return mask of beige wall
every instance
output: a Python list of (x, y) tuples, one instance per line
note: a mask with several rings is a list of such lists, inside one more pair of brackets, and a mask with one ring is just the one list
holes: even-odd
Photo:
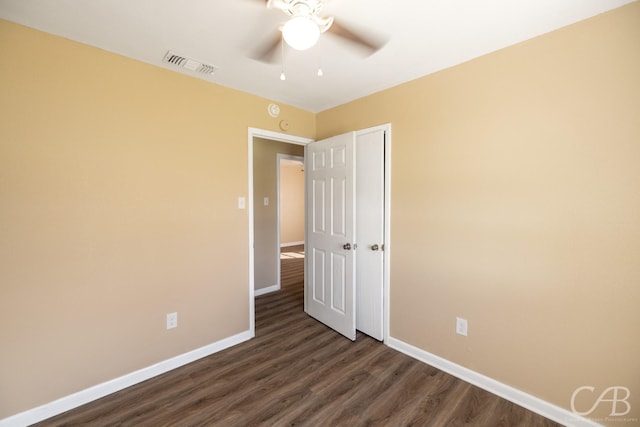
[(304, 173), (302, 164), (298, 165), (292, 165), (282, 166), (280, 170), (280, 240), (281, 244), (304, 242)]
[[(388, 122), (392, 122), (391, 261), (391, 336), (568, 409), (571, 396), (576, 387), (591, 385), (599, 391), (618, 385), (630, 387), (632, 411), (627, 417), (640, 417), (640, 118), (640, 2), (452, 68), (319, 114), (317, 139)], [(455, 316), (469, 319), (469, 337), (454, 334)], [(612, 408), (603, 404), (592, 416), (605, 418)], [(578, 407), (585, 410), (591, 405), (583, 400)]]
[[(278, 165), (277, 154), (285, 154), (303, 156), (305, 146), (285, 143), (261, 138), (255, 138), (253, 147), (254, 183), (254, 289), (260, 289), (277, 284), (277, 268), (279, 261), (279, 256), (277, 226), (277, 171)], [(269, 205), (264, 207), (264, 197), (269, 197)]]
[[(282, 105), (293, 135), (319, 138), (389, 122), (393, 125), (392, 183), (391, 336), (567, 408), (575, 387), (624, 385), (632, 389), (632, 417), (640, 418), (640, 285), (640, 191), (640, 48), (640, 4), (635, 4), (314, 116)], [(0, 21), (0, 296), (0, 419), (248, 329), (248, 212), (237, 209), (236, 197), (247, 194), (247, 126), (277, 131), (277, 121), (265, 114), (268, 101)], [(470, 319), (467, 339), (453, 334), (455, 315)], [(171, 331), (164, 330), (164, 315), (178, 310), (181, 326)], [(605, 406), (592, 415), (606, 417)]]
[[(237, 197), (248, 195), (247, 127), (278, 131), (278, 121), (267, 116), (268, 101), (0, 20), (0, 358), (0, 419), (217, 341), (249, 329), (248, 282), (248, 211), (237, 209)], [(283, 105), (281, 116), (290, 121), (292, 134), (314, 137), (315, 115)], [(165, 313), (179, 312), (179, 328), (165, 331)]]

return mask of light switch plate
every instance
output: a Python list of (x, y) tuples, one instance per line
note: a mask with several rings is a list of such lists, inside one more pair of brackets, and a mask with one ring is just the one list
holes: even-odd
[(459, 317), (456, 317), (456, 333), (460, 335), (467, 336), (468, 328), (468, 324), (467, 320)]
[(177, 327), (178, 323), (178, 316), (177, 312), (173, 312), (166, 315), (166, 329), (172, 329)]

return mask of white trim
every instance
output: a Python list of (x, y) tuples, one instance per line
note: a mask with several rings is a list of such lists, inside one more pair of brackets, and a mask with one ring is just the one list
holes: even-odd
[(305, 145), (313, 141), (313, 139), (299, 136), (275, 132), (256, 128), (249, 127), (248, 130), (251, 141), (253, 141), (253, 137), (257, 137), (288, 143), (299, 145)]
[(391, 155), (392, 139), (391, 124), (387, 124), (382, 127), (385, 129), (385, 170), (384, 181), (385, 193), (384, 198), (385, 202), (384, 245), (384, 277), (383, 281), (384, 291), (384, 305), (383, 309), (384, 321), (384, 341), (390, 336), (390, 291), (391, 281), (390, 277), (391, 265), (390, 259), (391, 259), (391, 210)]
[(306, 243), (303, 241), (298, 241), (300, 242), (296, 242), (282, 243), (280, 244), (280, 248), (290, 247), (295, 246), (303, 245)]
[(280, 284), (276, 284), (274, 285), (257, 289), (254, 292), (254, 296), (256, 297), (269, 293), (273, 292), (278, 291), (281, 289)]
[(566, 426), (587, 427), (602, 427), (602, 425), (588, 419), (579, 416), (570, 411), (557, 406), (532, 395), (500, 382), (450, 361), (418, 348), (392, 337), (387, 337), (386, 344), (390, 347), (474, 385), (547, 418)]
[[(308, 180), (308, 175), (307, 171), (311, 170), (308, 165), (309, 159), (307, 154), (308, 146), (305, 146), (304, 151), (304, 166), (305, 170), (304, 179), (304, 207), (305, 215), (304, 219), (305, 241), (307, 236), (307, 231), (309, 226), (308, 217), (308, 213), (309, 211), (307, 194)], [(303, 308), (304, 312), (308, 314), (308, 294), (307, 289), (308, 283), (307, 278), (309, 266), (309, 259), (307, 255), (307, 246), (305, 242), (305, 253), (303, 263), (304, 263), (303, 270)]]
[(248, 134), (248, 216), (249, 238), (249, 312), (249, 328), (252, 335), (255, 335), (255, 296), (254, 292), (255, 280), (254, 263), (255, 265), (254, 248), (254, 230), (253, 175), (253, 148), (254, 130), (249, 127)]
[(167, 372), (230, 347), (251, 339), (254, 335), (246, 331), (161, 362), (94, 386), (21, 413), (0, 420), (0, 427), (21, 427), (33, 424), (75, 408)]
[(251, 337), (255, 336), (255, 292), (254, 288), (255, 284), (254, 267), (255, 262), (254, 253), (254, 213), (253, 200), (254, 196), (253, 191), (253, 139), (257, 137), (299, 145), (305, 145), (313, 141), (312, 139), (249, 127), (248, 130), (248, 201), (247, 205), (248, 209), (249, 241), (249, 309), (249, 330)]

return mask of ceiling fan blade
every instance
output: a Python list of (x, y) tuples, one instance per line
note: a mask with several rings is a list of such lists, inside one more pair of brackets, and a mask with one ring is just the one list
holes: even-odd
[(351, 42), (357, 45), (368, 52), (368, 56), (381, 49), (389, 40), (379, 35), (375, 35), (371, 33), (365, 33), (362, 31), (357, 31), (335, 21), (328, 30), (329, 33)]
[(281, 8), (289, 6), (281, 0), (247, 0), (245, 1), (250, 1), (254, 3), (260, 3), (263, 5), (261, 6), (266, 6), (269, 8)]
[(277, 34), (273, 37), (260, 45), (258, 48), (253, 51), (250, 57), (256, 60), (267, 63), (276, 63), (280, 59), (278, 55), (280, 52), (282, 40), (282, 36), (280, 31), (277, 31)]

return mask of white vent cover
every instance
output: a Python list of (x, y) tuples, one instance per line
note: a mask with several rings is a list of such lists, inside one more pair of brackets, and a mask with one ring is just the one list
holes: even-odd
[(200, 73), (205, 74), (213, 75), (217, 68), (211, 65), (205, 64), (201, 62), (176, 54), (168, 50), (164, 58), (164, 62), (172, 64), (185, 69)]

